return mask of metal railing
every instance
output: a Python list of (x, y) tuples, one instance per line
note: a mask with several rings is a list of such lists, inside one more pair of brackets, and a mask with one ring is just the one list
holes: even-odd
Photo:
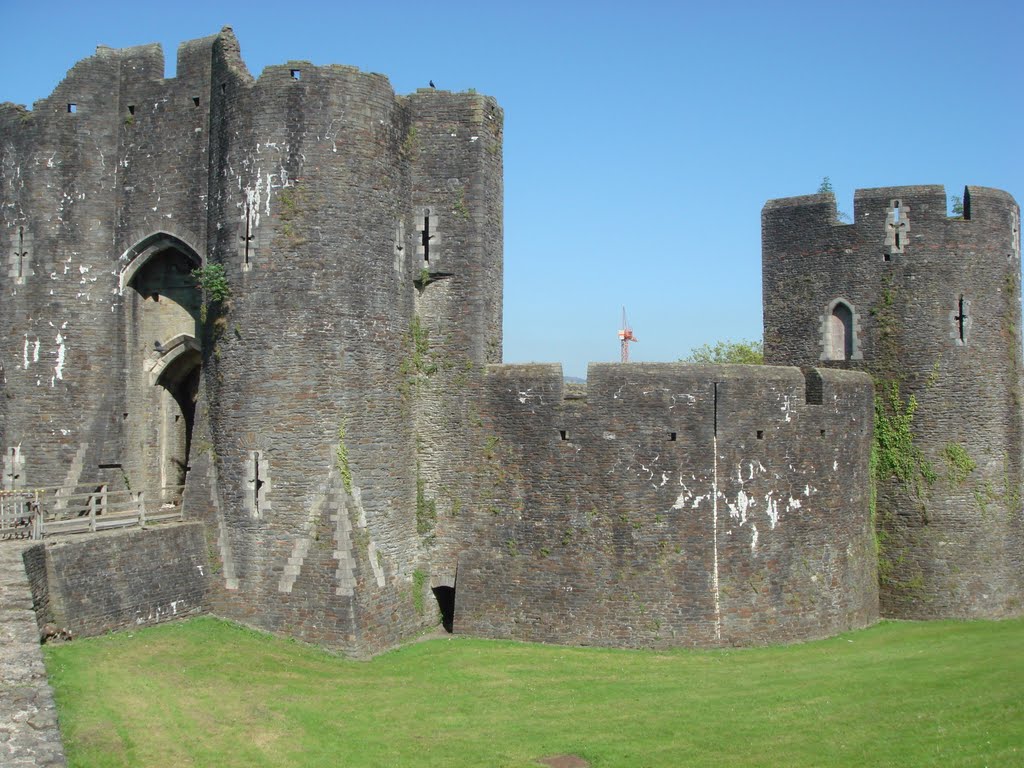
[(125, 527), (142, 527), (159, 522), (184, 519), (181, 498), (184, 486), (166, 486), (153, 491), (111, 490), (106, 484), (81, 485), (0, 491), (0, 539), (21, 538), (42, 539), (47, 536), (86, 533)]

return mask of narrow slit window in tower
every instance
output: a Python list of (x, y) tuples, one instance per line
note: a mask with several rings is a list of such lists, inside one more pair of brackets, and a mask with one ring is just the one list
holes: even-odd
[(17, 278), (19, 282), (24, 280), (24, 263), (27, 252), (24, 247), (24, 226), (19, 227), (18, 238), (19, 240), (17, 254)]
[(253, 511), (257, 517), (260, 511), (259, 503), (260, 499), (260, 491), (264, 483), (260, 476), (260, 453), (256, 451), (252, 452), (253, 474), (253, 480), (252, 497)]
[(430, 212), (428, 208), (424, 213), (422, 236), (421, 242), (422, 244), (424, 265), (429, 266), (430, 257), (429, 250), (430, 241), (433, 236), (430, 232)]
[(253, 238), (252, 227), (252, 217), (251, 204), (248, 200), (245, 206), (244, 239), (244, 266), (247, 270), (250, 266), (250, 249)]
[(128, 105), (128, 110), (129, 116), (134, 116), (135, 112), (135, 105)]
[(71, 114), (77, 113), (77, 103), (67, 103), (67, 112)]
[(962, 294), (958, 297), (958, 311), (954, 318), (957, 324), (957, 331), (960, 344), (966, 344), (966, 327), (967, 315), (965, 309), (965, 300)]

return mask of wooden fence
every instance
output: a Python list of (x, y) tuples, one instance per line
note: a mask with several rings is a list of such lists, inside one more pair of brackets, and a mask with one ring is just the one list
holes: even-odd
[(84, 485), (0, 491), (0, 539), (17, 538), (29, 538), (39, 540), (47, 536), (95, 532), (122, 527), (140, 527), (164, 521), (184, 519), (181, 501), (183, 486), (171, 486), (158, 489), (154, 492), (123, 490), (111, 490), (105, 485)]

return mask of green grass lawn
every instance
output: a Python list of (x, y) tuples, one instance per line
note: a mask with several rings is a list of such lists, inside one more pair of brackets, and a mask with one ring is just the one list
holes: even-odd
[(208, 618), (44, 648), (71, 766), (325, 766), (351, 768), (357, 766), (534, 766), (539, 756), (568, 753), (582, 756), (594, 766), (1024, 766), (1024, 621), (887, 623), (829, 640), (792, 646), (747, 650), (650, 652), (573, 648), (454, 638), (412, 644), (367, 662), (357, 662)]

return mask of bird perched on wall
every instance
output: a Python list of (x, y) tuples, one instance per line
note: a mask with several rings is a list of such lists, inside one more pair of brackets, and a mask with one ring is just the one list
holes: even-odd
[(433, 81), (431, 80), (429, 80), (429, 87), (432, 88), (436, 88), (436, 87)]

